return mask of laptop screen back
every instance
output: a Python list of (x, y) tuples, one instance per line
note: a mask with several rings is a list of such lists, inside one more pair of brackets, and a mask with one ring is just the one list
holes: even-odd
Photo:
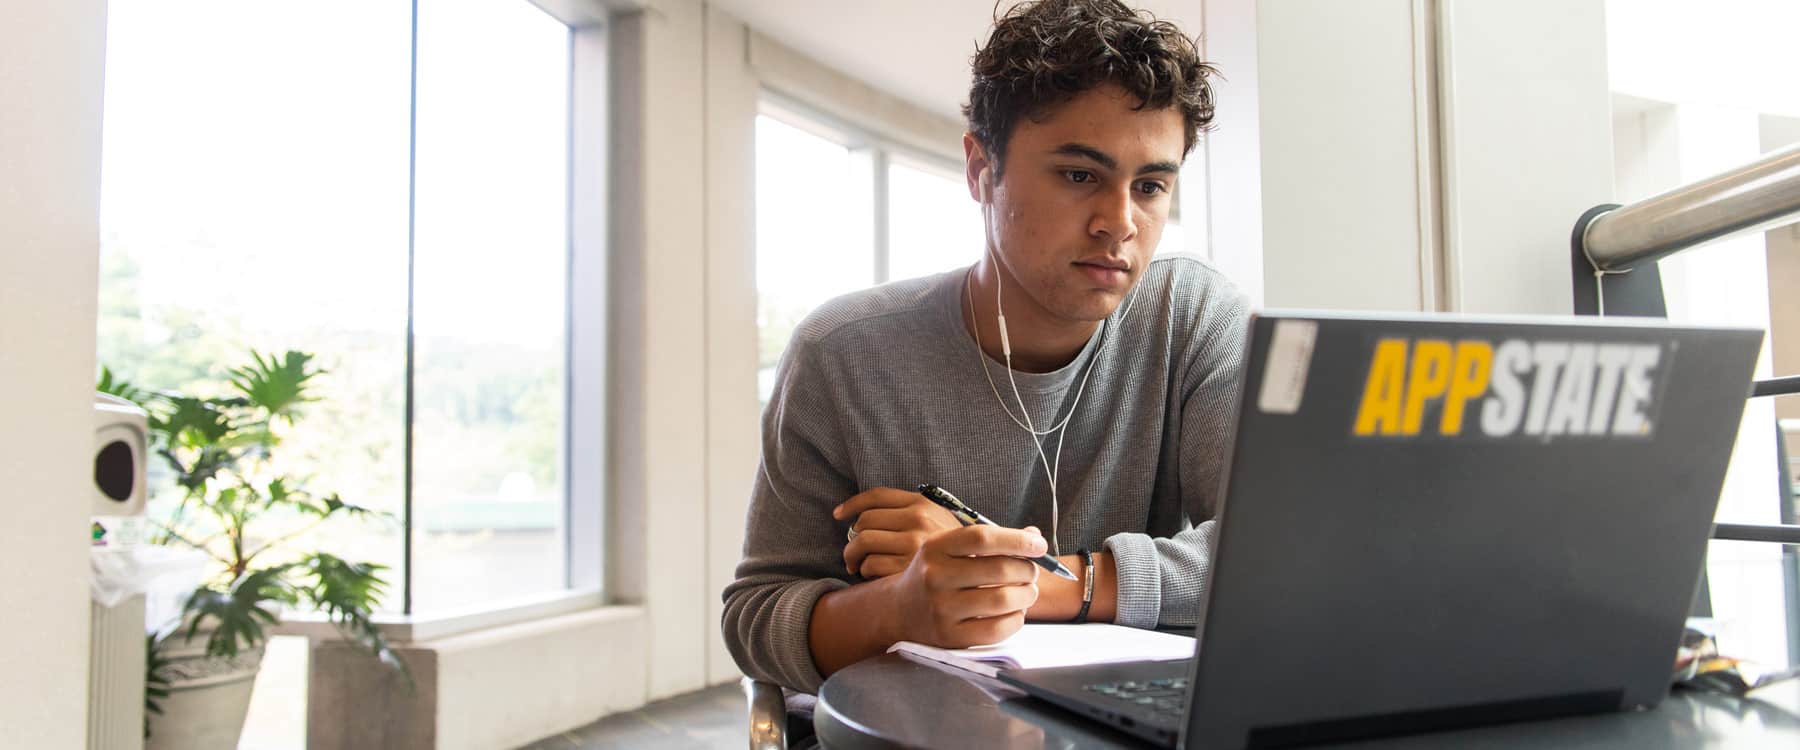
[(1570, 320), (1566, 323), (1267, 314), (1254, 318), (1235, 445), (1220, 512), (1221, 534), (1202, 623), (1186, 745), (1197, 746), (1325, 740), (1538, 716), (1656, 704), (1666, 693), (1674, 650), (1694, 595), (1710, 525), (1748, 391), (1761, 332)]

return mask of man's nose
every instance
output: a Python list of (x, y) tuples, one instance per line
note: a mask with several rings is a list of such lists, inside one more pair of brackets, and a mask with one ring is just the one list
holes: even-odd
[(1101, 191), (1095, 198), (1095, 205), (1089, 228), (1091, 236), (1104, 237), (1117, 244), (1122, 244), (1134, 238), (1138, 230), (1135, 214), (1135, 207), (1130, 188)]

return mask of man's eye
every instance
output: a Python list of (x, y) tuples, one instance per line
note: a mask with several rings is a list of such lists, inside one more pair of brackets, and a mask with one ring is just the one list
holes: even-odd
[(1152, 181), (1147, 181), (1139, 184), (1139, 188), (1140, 192), (1146, 195), (1154, 195), (1160, 192), (1166, 192), (1166, 188), (1160, 183)]
[(1090, 172), (1079, 170), (1069, 170), (1064, 172), (1067, 179), (1076, 184), (1086, 184), (1094, 181), (1094, 175)]

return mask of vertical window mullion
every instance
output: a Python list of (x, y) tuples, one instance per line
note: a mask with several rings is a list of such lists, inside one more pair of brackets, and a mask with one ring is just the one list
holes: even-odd
[(411, 615), (413, 611), (413, 532), (414, 526), (413, 507), (414, 431), (415, 393), (414, 386), (415, 362), (414, 358), (416, 301), (416, 208), (418, 73), (418, 0), (412, 0), (409, 63), (408, 185), (407, 213), (407, 293), (404, 380), (404, 408), (402, 499), (402, 614)]
[(566, 248), (564, 288), (565, 288), (563, 362), (565, 377), (562, 397), (563, 421), (559, 461), (561, 474), (565, 479), (562, 489), (563, 582), (565, 588), (572, 586), (576, 576), (574, 568), (577, 512), (573, 505), (575, 496), (571, 445), (575, 435), (574, 386), (577, 357), (575, 349), (575, 299), (579, 291), (577, 287), (575, 249), (577, 245), (574, 192), (577, 176), (574, 161), (577, 146), (575, 137), (577, 72), (577, 34), (573, 29), (568, 40), (568, 85), (565, 95), (567, 100), (566, 135), (566, 151), (570, 156), (570, 166), (565, 181), (565, 226)]
[(569, 225), (568, 368), (565, 471), (567, 497), (565, 515), (565, 562), (568, 588), (605, 591), (605, 522), (608, 440), (607, 326), (609, 301), (606, 246), (608, 158), (607, 27), (599, 25), (576, 26), (571, 34), (569, 184)]

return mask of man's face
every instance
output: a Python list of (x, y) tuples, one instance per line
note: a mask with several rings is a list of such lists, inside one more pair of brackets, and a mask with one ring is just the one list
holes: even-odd
[[(1176, 108), (1134, 110), (1138, 99), (1110, 83), (1083, 93), (1054, 109), (1042, 123), (1023, 118), (1016, 126), (1006, 149), (1003, 173), (993, 184), (991, 205), (987, 207), (987, 241), (1000, 257), (1001, 271), (1053, 322), (1096, 322), (1111, 314), (1142, 275), (1160, 239), (1184, 152), (1184, 120)], [(984, 160), (969, 138), (969, 177), (973, 191)]]

